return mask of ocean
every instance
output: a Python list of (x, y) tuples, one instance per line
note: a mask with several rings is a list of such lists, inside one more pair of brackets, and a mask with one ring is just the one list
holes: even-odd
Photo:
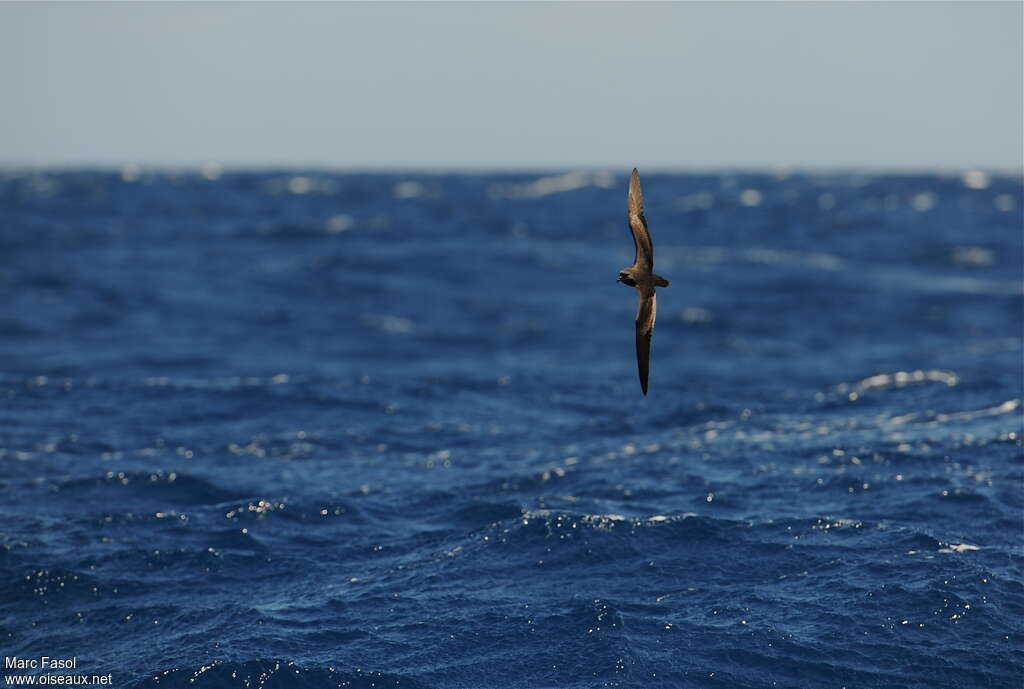
[(658, 272), (672, 282), (659, 292), (648, 397), (641, 395), (634, 351), (635, 291), (615, 282), (634, 255), (624, 209), (629, 170), (492, 173), (237, 171), (210, 166), (194, 170), (8, 170), (0, 173), (0, 632), (6, 686), (65, 682), (122, 687), (377, 688), (717, 687), (904, 688), (1024, 687), (1024, 494), (1022, 358), (1024, 236), (1022, 178), (978, 171), (909, 174), (733, 171), (677, 174), (641, 171)]

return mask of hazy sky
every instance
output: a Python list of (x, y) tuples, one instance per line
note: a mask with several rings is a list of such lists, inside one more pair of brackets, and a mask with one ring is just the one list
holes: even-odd
[(598, 3), (1, 3), (0, 12), (0, 165), (139, 164), (367, 167), (506, 167), (640, 166), (682, 169), (743, 166), (974, 167), (1019, 168), (1022, 164), (1022, 3)]

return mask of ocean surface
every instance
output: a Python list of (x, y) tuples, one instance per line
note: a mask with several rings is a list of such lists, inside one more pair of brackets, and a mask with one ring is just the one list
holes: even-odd
[[(624, 210), (629, 170), (500, 174), (338, 174), (319, 171), (155, 171), (130, 167), (113, 170), (0, 172), (0, 634), (6, 687), (24, 677), (104, 676), (116, 687), (384, 688), (711, 687), (979, 688), (1024, 686), (1024, 495), (1022, 355), (1024, 242), (1021, 179), (975, 171), (929, 175), (778, 173), (642, 174), (658, 272), (672, 282), (660, 292), (648, 397), (640, 394), (634, 350), (635, 292), (615, 281), (634, 256)], [(73, 657), (74, 669), (10, 669), (11, 659), (40, 660)]]

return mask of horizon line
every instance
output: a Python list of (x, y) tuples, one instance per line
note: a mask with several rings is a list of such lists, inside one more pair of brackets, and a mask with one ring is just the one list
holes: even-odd
[(766, 164), (762, 163), (706, 165), (626, 164), (465, 164), (449, 163), (427, 164), (376, 164), (358, 163), (345, 165), (324, 163), (223, 163), (216, 161), (204, 161), (192, 163), (162, 163), (127, 161), (121, 163), (99, 162), (40, 163), (36, 162), (0, 162), (0, 173), (43, 172), (79, 172), (83, 171), (149, 173), (175, 173), (192, 172), (211, 175), (238, 173), (256, 174), (277, 172), (333, 174), (534, 174), (553, 174), (573, 172), (613, 172), (621, 168), (626, 175), (635, 167), (651, 174), (728, 174), (733, 173), (770, 175), (809, 174), (887, 174), (892, 175), (943, 174), (961, 174), (974, 170), (1005, 177), (1024, 177), (1024, 162), (1015, 167), (1000, 165), (960, 165), (948, 164), (934, 165), (908, 164), (904, 165), (847, 163), (825, 164)]

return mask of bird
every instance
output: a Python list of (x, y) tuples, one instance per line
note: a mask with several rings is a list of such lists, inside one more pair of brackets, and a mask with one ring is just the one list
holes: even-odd
[(628, 223), (635, 244), (635, 258), (632, 265), (620, 271), (617, 281), (636, 289), (639, 297), (639, 305), (635, 323), (636, 333), (636, 351), (640, 384), (644, 396), (648, 394), (648, 384), (651, 340), (656, 316), (656, 287), (669, 287), (669, 281), (653, 272), (654, 254), (653, 246), (644, 212), (643, 198), (638, 170), (633, 168), (628, 189), (627, 204)]

